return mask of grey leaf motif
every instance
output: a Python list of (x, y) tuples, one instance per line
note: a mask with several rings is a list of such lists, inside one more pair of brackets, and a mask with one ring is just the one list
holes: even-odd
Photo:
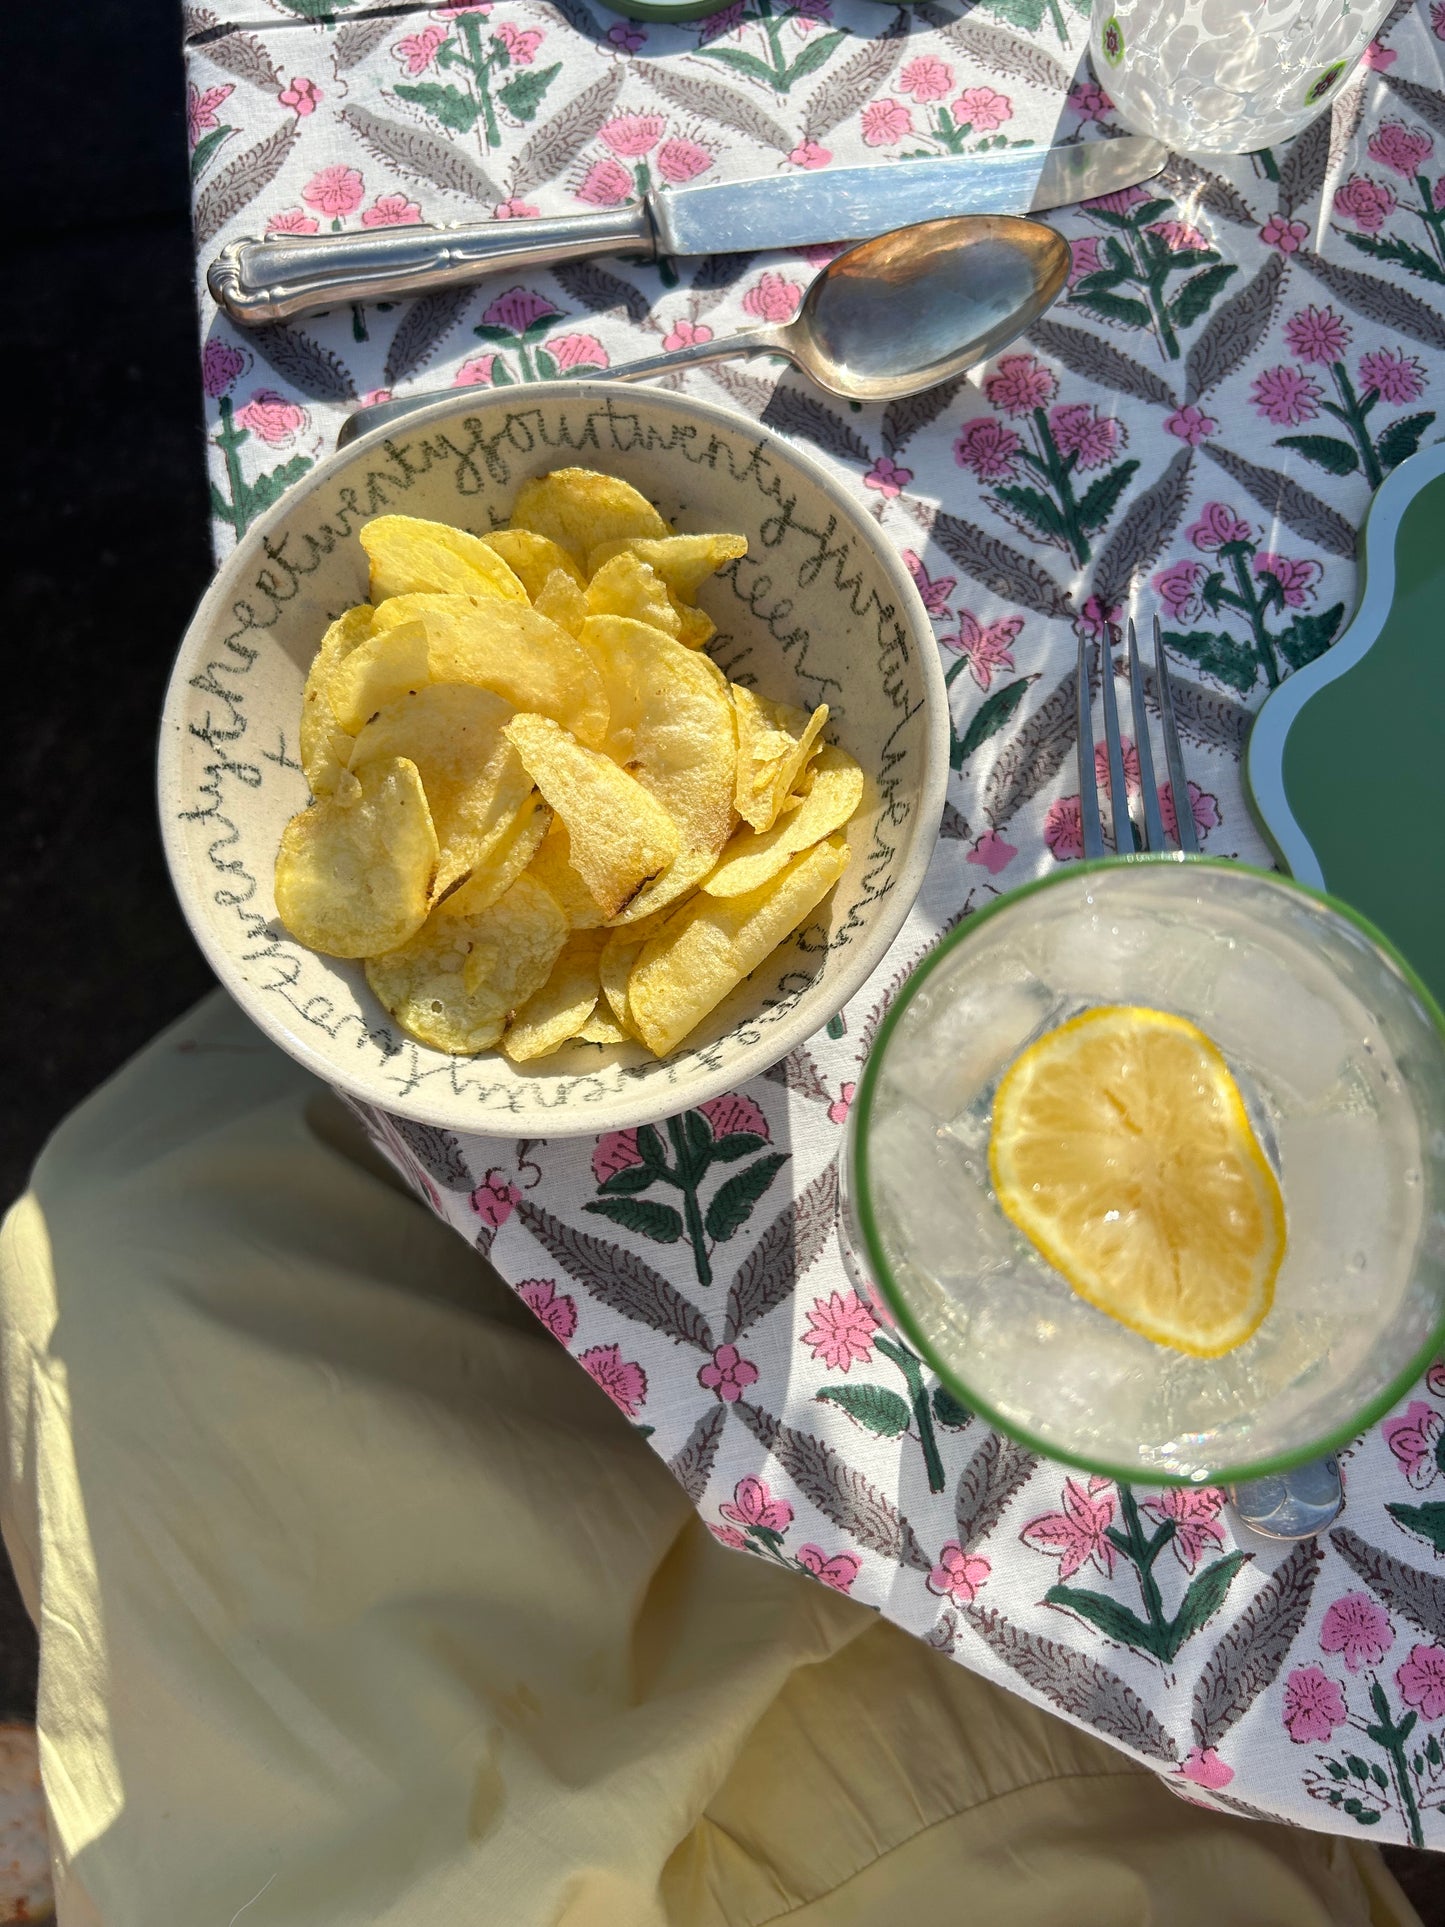
[(723, 363), (713, 367), (710, 371), (714, 379), (751, 413), (761, 416), (770, 403), (775, 389), (775, 383), (760, 380), (734, 364)]
[(706, 292), (716, 294), (727, 291), (746, 270), (754, 257), (752, 253), (729, 253), (703, 257), (693, 277), (691, 286), (694, 293)]
[(955, 1514), (959, 1544), (968, 1551), (995, 1527), (1005, 1508), (1039, 1462), (1037, 1457), (1021, 1446), (990, 1432), (962, 1472), (955, 1494)]
[(1130, 583), (1156, 562), (1175, 532), (1187, 502), (1193, 451), (1185, 447), (1174, 455), (1161, 477), (1134, 499), (1097, 560), (1093, 580), (1096, 593), (1106, 606), (1125, 601)]
[(1273, 1682), (1303, 1626), (1324, 1554), (1315, 1540), (1296, 1545), (1257, 1596), (1222, 1637), (1201, 1672), (1194, 1692), (1192, 1720), (1194, 1739), (1201, 1749), (1216, 1748), (1229, 1728)]
[(941, 37), (965, 51), (986, 68), (998, 74), (1030, 81), (1060, 101), (1068, 91), (1072, 78), (1069, 72), (1036, 43), (970, 17), (953, 20), (941, 29)]
[(338, 29), (333, 43), (335, 64), (338, 72), (349, 70), (368, 58), (396, 24), (394, 16), (387, 12), (343, 23)]
[(383, 379), (386, 386), (391, 387), (424, 366), (431, 358), (445, 336), (460, 318), (474, 290), (464, 286), (439, 290), (419, 297), (407, 307), (390, 343), (384, 367)]
[(1202, 167), (1195, 161), (1174, 155), (1160, 178), (1160, 185), (1167, 187), (1177, 201), (1190, 203), (1190, 209), (1201, 209), (1239, 225), (1253, 229), (1259, 226), (1258, 219), (1232, 184)]
[(601, 76), (582, 91), (523, 144), (514, 161), (511, 179), (512, 196), (558, 177), (594, 137), (599, 127), (606, 121), (625, 79), (625, 65), (617, 61)]
[[(1367, 98), (1366, 82), (1361, 78), (1336, 98), (1330, 114), (1330, 137), (1326, 163), (1326, 179), (1330, 178), (1354, 138), (1363, 114)], [(1441, 104), (1438, 96), (1431, 94), (1426, 96), (1439, 112)]]
[(557, 1220), (540, 1208), (524, 1201), (516, 1208), (519, 1219), (579, 1285), (610, 1308), (681, 1342), (710, 1353), (717, 1348), (704, 1315), (665, 1278), (636, 1255)]
[(316, 400), (339, 401), (354, 399), (356, 394), (355, 382), (349, 370), (330, 349), (323, 347), (299, 329), (285, 324), (276, 323), (248, 331), (247, 341), (275, 371), (302, 393)]
[(1349, 559), (1355, 553), (1356, 531), (1346, 518), (1283, 473), (1263, 468), (1227, 449), (1206, 441), (1202, 451), (1237, 482), (1264, 510), (1280, 519), (1296, 533), (1336, 555)]
[(898, 41), (907, 33), (907, 16), (901, 12), (884, 31), (836, 66), (812, 97), (804, 112), (801, 130), (803, 140), (820, 140), (875, 95), (899, 55)]
[(1218, 307), (1188, 350), (1185, 367), (1185, 401), (1196, 402), (1253, 354), (1265, 337), (1278, 306), (1285, 270), (1284, 258), (1273, 252), (1257, 273), (1245, 286)]
[(734, 1343), (750, 1328), (791, 1294), (797, 1282), (818, 1259), (833, 1231), (838, 1213), (837, 1165), (831, 1162), (772, 1222), (739, 1267), (727, 1297), (724, 1328), (724, 1342)]
[(1324, 284), (1335, 297), (1366, 318), (1432, 348), (1445, 349), (1445, 318), (1437, 308), (1405, 289), (1371, 275), (1333, 263), (1302, 247), (1294, 258)]
[(183, 39), (188, 42), (218, 27), (218, 18), (212, 9), (203, 6), (185, 5), (182, 9)]
[(236, 77), (266, 91), (279, 88), (282, 77), (264, 43), (254, 34), (236, 30), (228, 30), (205, 43), (205, 57)]
[(971, 840), (972, 832), (966, 818), (957, 809), (952, 803), (946, 801), (940, 826), (939, 834), (941, 839), (965, 841)]
[(692, 1504), (697, 1506), (704, 1496), (724, 1427), (725, 1409), (720, 1403), (712, 1406), (696, 1422), (688, 1438), (678, 1452), (668, 1463), (668, 1469), (682, 1486)]
[(201, 188), (194, 203), (194, 230), (197, 243), (204, 244), (213, 239), (230, 219), (277, 177), (298, 137), (298, 123), (289, 116), (285, 123), (221, 169)]
[(1062, 1712), (1147, 1757), (1169, 1765), (1178, 1761), (1178, 1747), (1137, 1693), (1118, 1676), (1091, 1657), (1015, 1625), (998, 1612), (984, 1610), (975, 1605), (964, 1608), (962, 1617), (1003, 1663)]
[(771, 1452), (776, 1443), (781, 1429), (779, 1421), (770, 1413), (743, 1400), (738, 1400), (731, 1408), (764, 1447)]
[(1438, 133), (1445, 134), (1445, 96), (1393, 72), (1387, 72), (1382, 76), (1385, 85), (1405, 109), (1426, 123)]
[(770, 1451), (810, 1503), (859, 1543), (887, 1558), (928, 1573), (933, 1565), (908, 1521), (862, 1474), (848, 1464), (825, 1442), (780, 1422)]
[(862, 1062), (866, 1060), (881, 1025), (899, 991), (917, 963), (934, 946), (930, 945), (908, 960), (894, 974), (885, 988), (878, 1002), (871, 1008), (860, 1029), (857, 1052), (858, 1061)]
[(1291, 214), (1312, 199), (1323, 185), (1326, 175), (1330, 142), (1330, 116), (1323, 114), (1286, 145), (1279, 171), (1279, 197), (1282, 210)]
[(831, 1103), (831, 1096), (823, 1081), (815, 1061), (806, 1047), (800, 1045), (763, 1073), (766, 1078), (803, 1097), (826, 1104)]
[(635, 286), (586, 260), (554, 264), (550, 272), (572, 299), (594, 314), (624, 314), (635, 323), (641, 323), (649, 313), (650, 301)]
[(931, 537), (958, 567), (1003, 600), (1017, 603), (1040, 614), (1067, 619), (1072, 614), (1066, 594), (1042, 567), (1004, 542), (972, 524), (925, 503), (909, 501), (909, 507)]
[(1395, 0), (1384, 20), (1376, 30), (1375, 39), (1382, 41), (1403, 18), (1415, 11), (1415, 0)]
[(459, 1141), (451, 1132), (438, 1128), (397, 1117), (390, 1120), (391, 1127), (413, 1153), (434, 1180), (448, 1189), (470, 1193), (475, 1185), (464, 1158)]
[(1076, 733), (1074, 710), (1077, 676), (1072, 669), (996, 758), (986, 780), (982, 799), (986, 815), (995, 829), (1002, 829), (1021, 806), (1041, 791), (1054, 776), (1074, 745)]
[(761, 146), (787, 153), (795, 143), (786, 129), (753, 102), (711, 79), (683, 72), (664, 61), (637, 62), (636, 70), (649, 86), (677, 106), (732, 129)]
[(787, 436), (807, 439), (839, 459), (872, 462), (871, 452), (856, 431), (811, 393), (779, 382), (762, 413), (763, 423)]
[(936, 420), (964, 383), (966, 377), (961, 376), (915, 395), (903, 397), (888, 404), (882, 419), (881, 436), (885, 449), (895, 456), (913, 435)]
[[(1171, 673), (1170, 682), (1175, 718), (1182, 737), (1203, 747), (1224, 750), (1237, 757), (1241, 755), (1252, 719), (1251, 712), (1242, 704), (1204, 685), (1183, 679), (1176, 673)], [(1142, 679), (1147, 708), (1155, 714), (1159, 714), (1157, 677), (1151, 662), (1141, 661)], [(1118, 673), (1128, 673), (1125, 657), (1115, 658)]]
[(443, 143), (417, 127), (398, 122), (354, 104), (341, 109), (341, 117), (375, 158), (412, 182), (432, 185), (474, 204), (496, 203), (504, 198), (491, 180), (456, 147)]
[(1386, 1606), (1399, 1612), (1433, 1639), (1445, 1638), (1445, 1577), (1404, 1564), (1389, 1554), (1369, 1544), (1348, 1528), (1334, 1528), (1329, 1537), (1336, 1550)]
[(1042, 319), (1028, 331), (1030, 341), (1075, 373), (1117, 392), (1173, 409), (1177, 404), (1170, 387), (1155, 373), (1089, 331)]

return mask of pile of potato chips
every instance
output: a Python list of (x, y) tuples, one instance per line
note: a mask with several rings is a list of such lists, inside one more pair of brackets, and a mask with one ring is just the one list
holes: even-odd
[(748, 547), (741, 535), (676, 535), (644, 497), (616, 477), (563, 468), (523, 485), (508, 528), (480, 537), (443, 524), (388, 514), (362, 528), (372, 602), (347, 611), (327, 631), (304, 685), (300, 752), (314, 801), (285, 826), (274, 890), (281, 921), (298, 940), (330, 956), (365, 959), (368, 981), (387, 1010), (416, 1040), (445, 1052), (469, 1055), (498, 1045), (516, 1063), (544, 1057), (574, 1039), (606, 1046), (634, 1038), (664, 1056), (814, 911), (848, 863), (843, 828), (862, 800), (863, 774), (846, 753), (821, 741), (826, 705), (808, 715), (729, 682), (703, 650), (715, 627), (693, 599), (704, 580)]

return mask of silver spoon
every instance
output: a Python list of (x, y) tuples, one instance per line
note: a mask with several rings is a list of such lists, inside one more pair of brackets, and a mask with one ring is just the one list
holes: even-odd
[[(604, 379), (638, 380), (695, 364), (761, 354), (781, 354), (825, 390), (850, 400), (879, 401), (910, 395), (949, 380), (998, 351), (1048, 309), (1065, 285), (1070, 266), (1070, 249), (1058, 233), (1036, 220), (1005, 216), (963, 215), (900, 228), (850, 248), (815, 277), (797, 314), (786, 323), (694, 345), (607, 369)], [(342, 426), (337, 446), (436, 401), (435, 391), (357, 410)]]

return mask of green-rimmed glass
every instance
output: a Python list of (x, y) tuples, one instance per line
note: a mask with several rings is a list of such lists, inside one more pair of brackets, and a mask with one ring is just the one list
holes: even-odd
[[(1445, 1021), (1429, 993), (1384, 938), (1345, 906), (1289, 880), (1228, 860), (1149, 858), (1071, 865), (970, 917), (917, 966), (881, 1025), (853, 1107), (843, 1171), (845, 1253), (855, 1276), (960, 1401), (1032, 1449), (1105, 1476), (1155, 1483), (1245, 1482), (1315, 1459), (1359, 1433), (1409, 1388), (1445, 1335)], [(1140, 1337), (1080, 1300), (1003, 1215), (988, 1182), (987, 1143), (994, 1090), (1005, 1067), (1036, 1036), (1087, 1007), (1130, 1003), (1176, 1012), (1209, 1033), (1227, 1058), (1283, 1192), (1290, 1236), (1272, 1310), (1252, 1339), (1220, 1359), (1191, 1359)]]

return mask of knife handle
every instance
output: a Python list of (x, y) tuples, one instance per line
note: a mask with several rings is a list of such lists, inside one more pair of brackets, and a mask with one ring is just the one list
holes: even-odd
[(232, 242), (219, 253), (206, 274), (209, 291), (231, 320), (244, 327), (259, 327), (340, 303), (409, 296), (470, 282), (492, 273), (513, 272), (592, 255), (631, 253), (656, 258), (655, 233), (645, 202), (600, 212), (440, 227), (417, 225), (313, 236), (282, 235)]

